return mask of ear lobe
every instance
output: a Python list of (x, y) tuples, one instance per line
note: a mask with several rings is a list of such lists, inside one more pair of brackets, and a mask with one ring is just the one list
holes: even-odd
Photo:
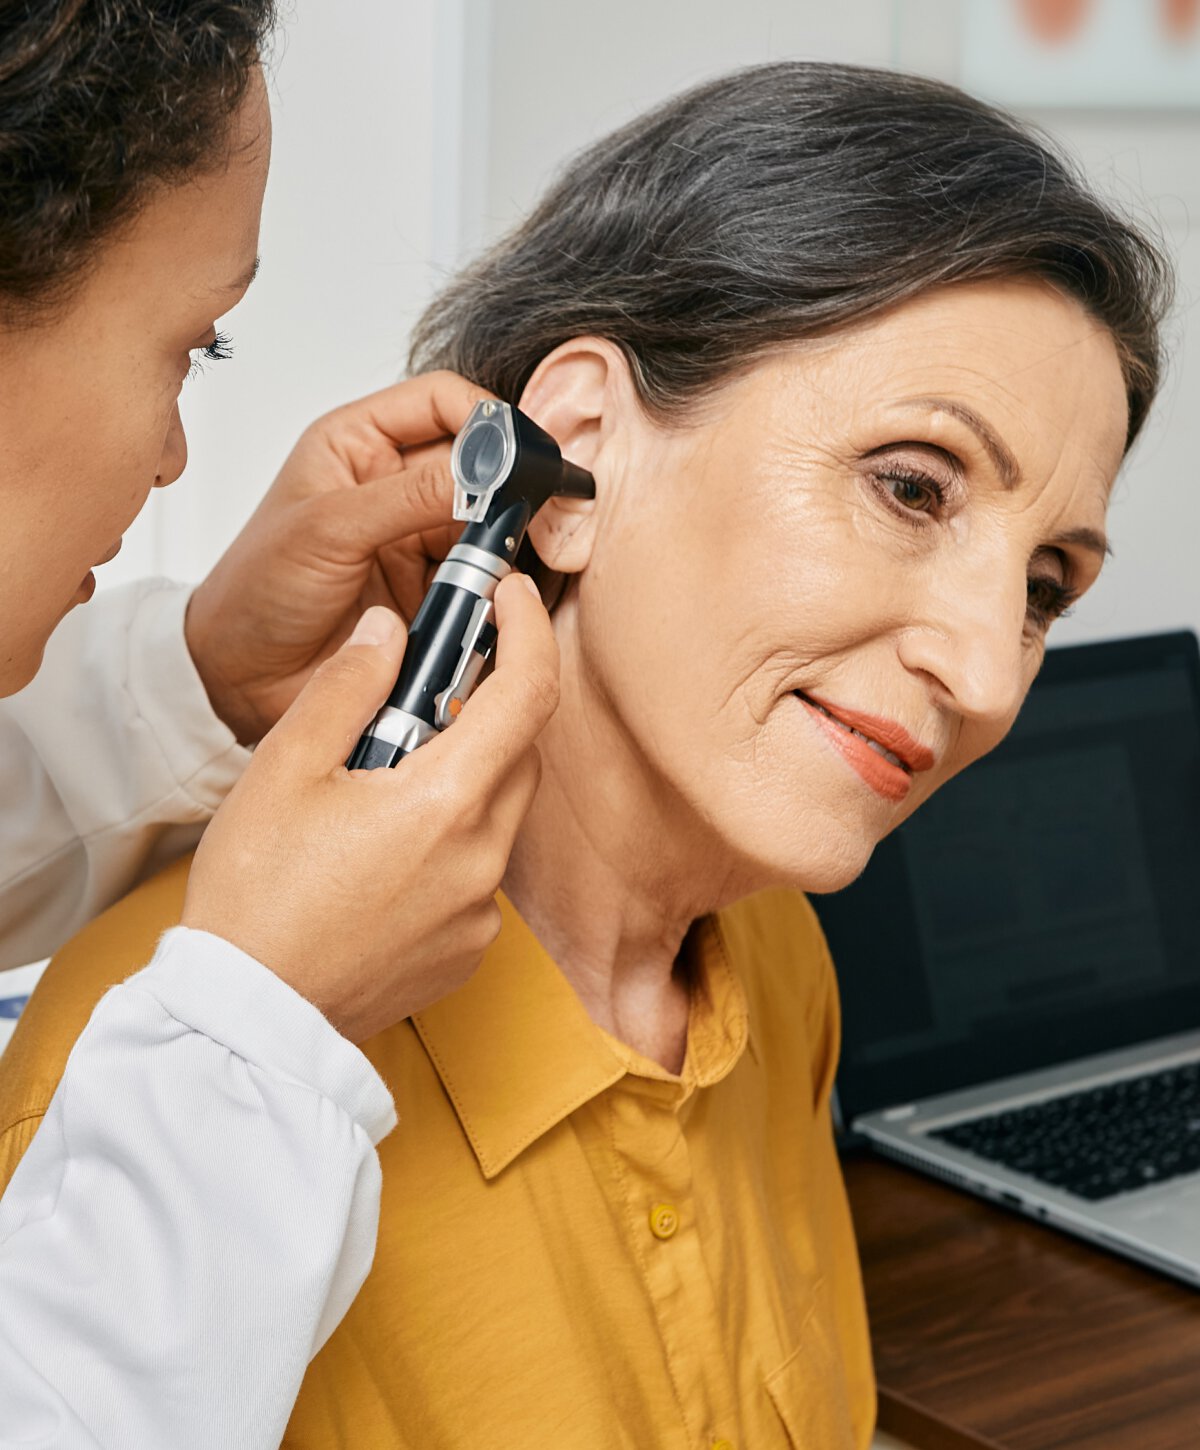
[(529, 524), (528, 537), (540, 559), (549, 567), (560, 573), (579, 573), (589, 563), (595, 536), (595, 501), (554, 497), (544, 504)]

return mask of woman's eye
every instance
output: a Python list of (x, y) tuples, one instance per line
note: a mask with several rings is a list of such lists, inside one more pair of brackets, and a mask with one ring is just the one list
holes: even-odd
[(928, 511), (934, 501), (933, 493), (926, 487), (907, 479), (896, 479), (891, 481), (891, 490), (895, 498), (906, 507), (918, 511)]
[(912, 514), (933, 512), (944, 502), (944, 491), (940, 483), (931, 477), (913, 472), (897, 470), (892, 470), (878, 475), (879, 484), (900, 511)]
[(1065, 615), (1078, 597), (1078, 591), (1058, 580), (1047, 576), (1034, 576), (1027, 581), (1027, 621), (1038, 630), (1045, 630), (1056, 619)]

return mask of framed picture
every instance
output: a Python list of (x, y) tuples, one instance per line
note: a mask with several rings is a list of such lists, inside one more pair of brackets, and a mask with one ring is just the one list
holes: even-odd
[(1200, 0), (964, 0), (962, 28), (963, 86), (999, 104), (1023, 108), (1057, 107), (1200, 108)]

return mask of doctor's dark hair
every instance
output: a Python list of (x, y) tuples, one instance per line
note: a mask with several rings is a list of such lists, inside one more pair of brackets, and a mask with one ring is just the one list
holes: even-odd
[(34, 319), (64, 300), (86, 272), (98, 244), (136, 214), (152, 188), (220, 164), (227, 155), (230, 124), (275, 21), (275, 0), (0, 0), (0, 318), (13, 323)]
[(686, 406), (776, 349), (850, 326), (937, 285), (997, 278), (1041, 278), (1077, 299), (1110, 330), (1119, 350), (1129, 399), (1128, 447), (1145, 420), (1162, 375), (1160, 327), (1171, 298), (1171, 267), (1153, 241), (1093, 194), (1073, 165), (1023, 124), (956, 89), (925, 79), (880, 70), (799, 62), (748, 68), (684, 93), (585, 151), (568, 165), (528, 220), (462, 273), (426, 312), (413, 336), (412, 368), (451, 367), (515, 403), (540, 359), (571, 337), (596, 334), (623, 349), (645, 408), (664, 422), (681, 416)]

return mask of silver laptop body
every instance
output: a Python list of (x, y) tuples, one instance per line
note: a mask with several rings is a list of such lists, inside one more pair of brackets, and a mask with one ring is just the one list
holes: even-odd
[[(1194, 634), (1178, 633), (1052, 651), (1011, 736), (994, 755), (949, 784), (884, 844), (860, 881), (835, 897), (815, 899), (837, 966), (843, 1001), (843, 1053), (835, 1105), (840, 1127), (907, 1165), (1200, 1287), (1200, 654)], [(1116, 1140), (1152, 1146), (1135, 1152), (1112, 1152)], [(1016, 1151), (1032, 1124), (1031, 1149)]]
[[(1200, 1288), (1200, 1170), (1092, 1202), (931, 1136), (941, 1129), (1102, 1085), (1200, 1061), (1200, 1031), (1085, 1060), (859, 1116), (852, 1126), (887, 1156), (1168, 1273)], [(1200, 1115), (1193, 1131), (1200, 1135)]]

